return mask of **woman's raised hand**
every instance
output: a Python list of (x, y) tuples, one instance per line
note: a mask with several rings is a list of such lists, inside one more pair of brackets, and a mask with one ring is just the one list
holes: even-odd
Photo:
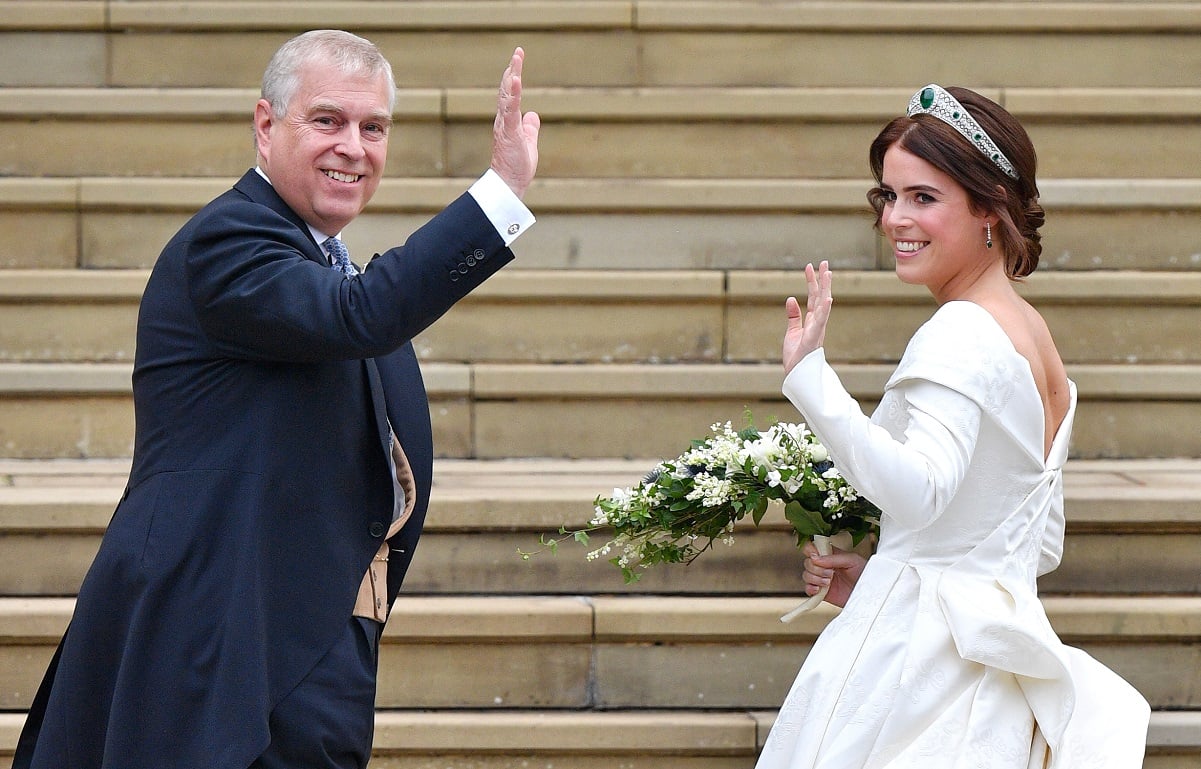
[(789, 297), (786, 303), (787, 325), (783, 345), (783, 363), (786, 375), (795, 367), (797, 363), (813, 351), (823, 346), (826, 328), (833, 300), (831, 290), (832, 274), (826, 261), (822, 261), (816, 271), (811, 263), (805, 269), (808, 292), (806, 311), (803, 318), (799, 303), (795, 297)]

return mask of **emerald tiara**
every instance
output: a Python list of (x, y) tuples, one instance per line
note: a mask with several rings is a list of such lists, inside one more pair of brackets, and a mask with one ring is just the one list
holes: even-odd
[(986, 156), (1007, 175), (1014, 179), (1019, 177), (1013, 165), (996, 144), (967, 110), (959, 102), (956, 98), (937, 84), (929, 84), (913, 95), (907, 109), (907, 115), (928, 114), (940, 119), (954, 128)]

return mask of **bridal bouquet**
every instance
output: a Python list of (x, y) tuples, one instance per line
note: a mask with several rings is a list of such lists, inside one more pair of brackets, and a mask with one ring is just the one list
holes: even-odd
[[(752, 424), (738, 432), (729, 423), (712, 425), (710, 437), (692, 441), (692, 447), (674, 460), (661, 462), (637, 485), (595, 498), (595, 515), (586, 529), (571, 531), (564, 528), (558, 533), (590, 546), (590, 532), (604, 530), (612, 536), (586, 554), (589, 560), (605, 559), (620, 569), (626, 583), (639, 580), (639, 570), (661, 563), (688, 563), (713, 546), (715, 541), (732, 544), (735, 524), (747, 516), (758, 526), (772, 500), (782, 503), (784, 514), (798, 537), (798, 547), (812, 537), (820, 550), (829, 551), (828, 537), (840, 532), (849, 532), (855, 545), (879, 528), (879, 510), (855, 491), (832, 463), (825, 448), (804, 424), (776, 423), (761, 432)], [(560, 540), (542, 538), (542, 545), (553, 551)]]

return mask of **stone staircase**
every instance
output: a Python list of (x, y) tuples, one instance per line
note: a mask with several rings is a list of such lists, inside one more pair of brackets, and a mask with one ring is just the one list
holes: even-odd
[(662, 569), (632, 587), (572, 545), (522, 561), (541, 533), (586, 522), (594, 495), (635, 482), (656, 457), (674, 455), (715, 421), (793, 416), (779, 394), (778, 348), (784, 296), (804, 289), (796, 269), (826, 258), (837, 268), (838, 309), (827, 347), (850, 388), (870, 407), (909, 335), (934, 308), (925, 295), (896, 282), (865, 205), (867, 142), (927, 81), (973, 86), (1003, 103), (1025, 122), (1040, 153), (1040, 189), (1048, 213), (1042, 269), (1022, 289), (1047, 316), (1082, 395), (1067, 483), (1069, 527), (1063, 566), (1040, 585), (1055, 629), (1133, 681), (1155, 706), (1146, 767), (1176, 769), (1201, 766), (1201, 388), (1201, 121), (1201, 2), (756, 2), (752, 0), (328, 0), (0, 0), (0, 349), (0, 767), (6, 764), (27, 707), (125, 480), (133, 434), (129, 379), (138, 296), (159, 248), (183, 221), (253, 163), (249, 118), (263, 64), (281, 42), (306, 27), (343, 26), (375, 40), (392, 60), (400, 88), (387, 182), (345, 239), (359, 254), (399, 240), (463, 190), (486, 164), (495, 82), (512, 46), (527, 48), (527, 105), (543, 114), (541, 174), (526, 199), (541, 221), (518, 245), (519, 259), (416, 341), (429, 384), (439, 459), (426, 535), (384, 637), (374, 768), (511, 769), (528, 766), (749, 769), (787, 687), (829, 610), (781, 625), (798, 592), (794, 541), (777, 519), (684, 568)]

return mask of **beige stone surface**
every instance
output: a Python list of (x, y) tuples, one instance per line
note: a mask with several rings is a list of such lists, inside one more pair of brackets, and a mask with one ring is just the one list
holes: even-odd
[(61, 269), (78, 267), (79, 250), (76, 229), (77, 216), (67, 211), (0, 210), (0, 231), (6, 234), (0, 241), (0, 269), (19, 268)]
[(3, 0), (0, 4), (0, 29), (14, 29), (96, 30), (104, 28), (107, 0), (39, 0), (39, 2), (24, 2), (20, 0)]
[[(578, 713), (533, 710), (522, 713), (501, 713), (484, 723), (473, 713), (380, 713), (376, 720), (376, 746), (388, 751), (408, 752), (443, 751), (452, 752), (470, 744), (478, 750), (499, 752), (554, 751), (569, 755), (580, 753), (580, 758), (611, 752), (623, 753), (634, 740), (652, 753), (664, 752), (677, 757), (685, 753), (733, 753), (753, 749), (755, 723), (747, 714), (686, 711), (668, 714), (642, 710)], [(623, 757), (622, 762), (633, 761), (634, 757)]]
[(0, 451), (7, 457), (28, 458), (113, 456), (129, 456), (133, 446), (133, 426), (132, 403), (128, 396), (83, 394), (65, 397), (38, 395), (6, 395), (0, 396)]
[(185, 0), (157, 0), (151, 3), (117, 3), (111, 14), (113, 25), (140, 28), (218, 28), (237, 29), (247, 25), (257, 28), (313, 27), (319, 25), (360, 28), (455, 29), (488, 29), (517, 25), (523, 28), (622, 27), (632, 23), (632, 5), (631, 0), (589, 0), (567, 3), (550, 0), (510, 0), (506, 2), (486, 2), (455, 0), (326, 0), (319, 2), (287, 0), (244, 0), (234, 3), (198, 3)]
[(121, 302), (6, 302), (0, 304), (0, 361), (10, 362), (117, 361), (133, 359), (137, 305), (137, 297)]
[[(435, 30), (411, 32), (384, 30), (363, 30), (391, 62), (398, 87), (494, 87), (512, 50), (520, 44), (529, 52), (528, 66), (532, 72), (537, 60), (543, 64), (538, 80), (539, 86), (631, 84), (636, 83), (637, 37), (629, 32), (579, 30), (566, 35), (558, 31), (472, 31), (450, 32)], [(265, 65), (273, 52), (297, 30), (273, 32), (132, 32), (108, 38), (112, 59), (111, 85), (194, 87), (198, 86), (251, 87), (257, 85)], [(587, 56), (578, 55), (581, 50), (590, 51)]]
[(977, 1), (904, 4), (884, 1), (848, 2), (833, 4), (796, 2), (780, 7), (744, 4), (734, 0), (640, 0), (639, 23), (644, 28), (697, 29), (797, 29), (816, 28), (842, 32), (866, 29), (885, 31), (908, 28), (935, 29), (946, 32), (961, 30), (1002, 30), (1006, 31), (1103, 29), (1130, 30), (1167, 28), (1188, 30), (1196, 27), (1197, 21), (1186, 4), (1156, 3), (1151, 10), (1138, 0), (1129, 4), (1082, 2), (1057, 3), (1032, 14), (1026, 1), (991, 3), (988, 14), (980, 14)]
[[(82, 86), (98, 86), (107, 84), (106, 61), (106, 36), (98, 32), (23, 31), (0, 31), (0, 87), (51, 86), (63, 87)], [(82, 11), (86, 15), (88, 9), (84, 7)]]
[(676, 455), (691, 438), (704, 432), (714, 420), (739, 419), (746, 407), (758, 414), (787, 414), (783, 404), (764, 401), (757, 397), (721, 399), (698, 395), (685, 401), (624, 397), (600, 399), (567, 397), (552, 400), (480, 401), (475, 406), (476, 456), (483, 458), (529, 456), (574, 457), (586, 454), (612, 456)]
[(589, 706), (589, 675), (591, 651), (590, 644), (518, 643), (491, 642), (458, 644), (436, 641), (429, 644), (381, 645), (377, 700), (377, 707), (456, 708), (491, 708), (514, 707), (579, 708)]
[(720, 269), (741, 270), (801, 270), (808, 261), (827, 259), (838, 269), (875, 269), (877, 241), (864, 205), (865, 212), (828, 213), (801, 211), (738, 214), (721, 211), (706, 214), (634, 211), (614, 214), (554, 213), (539, 217), (538, 224), (515, 246), (519, 258), (509, 270), (525, 269), (702, 270)]
[[(930, 81), (970, 85), (1005, 83), (1008, 87), (1169, 86), (1194, 87), (1198, 54), (1193, 31), (1164, 32), (1133, 30), (1119, 37), (1107, 32), (1063, 31), (1017, 34), (985, 30), (939, 35), (939, 62), (908, 55), (912, 37), (894, 30), (818, 32), (806, 29), (790, 33), (771, 31), (751, 35), (708, 30), (649, 32), (643, 35), (643, 84), (686, 86), (710, 85), (803, 86), (817, 87), (890, 86), (915, 88)], [(992, 22), (988, 15), (979, 14), (978, 23)], [(1081, 3), (1078, 12), (1086, 14), (1093, 9)], [(704, 68), (692, 64), (699, 59), (708, 62)], [(1138, 13), (1127, 15), (1132, 22)]]
[[(1145, 122), (1108, 119), (1096, 122), (1076, 122), (1066, 125), (1047, 125), (1037, 120), (1027, 121), (1025, 125), (1037, 150), (1039, 162), (1038, 174), (1042, 177), (1144, 178), (1148, 177), (1193, 178), (1201, 157), (1198, 149), (1197, 120), (1182, 116), (1174, 121), (1157, 122), (1152, 126)], [(1171, 147), (1173, 151), (1163, 152), (1163, 147)]]
[[(8, 596), (74, 595), (78, 590), (84, 575), (94, 559), (100, 544), (100, 533), (61, 533), (51, 536), (40, 534), (0, 534), (0, 558), (5, 567), (0, 570), (0, 590)], [(115, 505), (110, 505), (107, 512), (110, 518)]]
[(1048, 206), (1048, 220), (1044, 230), (1042, 262), (1049, 268), (1064, 270), (1196, 271), (1201, 268), (1201, 250), (1196, 246), (1201, 240), (1201, 217), (1195, 209), (1183, 206), (1176, 210), (1163, 210), (1128, 208), (1124, 210), (1086, 211)]
[(480, 300), (469, 302), (444, 317), (413, 341), (419, 357), (445, 361), (533, 361), (546, 363), (589, 361), (616, 362), (639, 361), (717, 361), (722, 351), (722, 308), (719, 301), (649, 299), (643, 302), (592, 300), (586, 297), (563, 296), (512, 302)]
[(598, 704), (603, 707), (645, 707), (668, 708), (695, 707), (776, 707), (783, 701), (809, 646), (792, 643), (708, 644), (686, 644), (649, 642), (638, 644), (601, 644), (596, 652)]
[[(789, 123), (603, 122), (550, 124), (540, 143), (539, 172), (554, 177), (731, 178), (859, 178), (868, 172), (865, 149), (883, 124), (879, 120), (824, 123), (798, 121)], [(462, 176), (487, 164), (489, 147), (480, 141), (478, 128), (452, 126), (448, 132), (450, 172)]]
[(80, 239), (83, 256), (81, 267), (89, 269), (136, 269), (147, 270), (152, 267), (161, 250), (190, 216), (192, 212), (168, 212), (164, 213), (112, 211), (84, 211), (80, 217)]
[[(52, 642), (38, 645), (20, 644), (6, 644), (0, 647), (0, 675), (5, 681), (5, 687), (0, 693), (0, 706), (6, 710), (26, 710), (33, 699), (44, 673), (52, 658), (55, 646)], [(15, 738), (11, 744), (15, 746)]]

